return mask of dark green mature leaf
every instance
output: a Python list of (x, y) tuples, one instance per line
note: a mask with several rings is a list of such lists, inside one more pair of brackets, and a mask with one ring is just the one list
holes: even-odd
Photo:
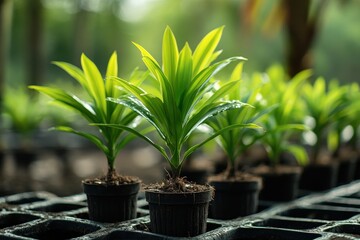
[[(168, 122), (163, 120), (168, 118), (163, 107), (163, 102), (159, 99), (156, 97), (146, 93), (140, 88), (124, 80), (117, 78), (118, 82), (117, 83), (126, 90), (137, 99), (141, 102), (144, 107), (144, 111), (149, 111), (154, 117), (158, 122), (154, 124), (161, 126), (162, 125), (165, 127), (159, 127), (159, 129), (164, 129), (168, 128), (167, 123)], [(109, 100), (113, 101), (113, 98)], [(120, 103), (121, 105), (121, 102), (117, 102)]]
[(233, 101), (220, 104), (216, 104), (212, 103), (205, 106), (192, 116), (189, 121), (184, 127), (184, 132), (183, 130), (184, 136), (181, 138), (185, 139), (200, 125), (206, 121), (208, 119), (222, 112), (237, 108), (240, 108), (248, 105), (239, 101), (233, 100)]
[(136, 130), (130, 127), (120, 124), (92, 124), (90, 125), (101, 126), (109, 127), (117, 129), (122, 129), (127, 131), (131, 133), (144, 140), (150, 144), (154, 147), (167, 159), (168, 159), (168, 157), (164, 148), (154, 142), (148, 137), (143, 133)]
[(131, 97), (122, 98), (115, 99), (111, 98), (108, 98), (108, 100), (125, 106), (137, 113), (145, 119), (152, 125), (153, 125), (163, 139), (166, 139), (166, 132), (164, 132), (164, 127), (162, 126), (162, 122), (157, 119), (143, 104), (142, 102), (135, 98)]
[(227, 126), (218, 131), (214, 133), (209, 137), (200, 143), (193, 146), (187, 150), (184, 154), (184, 159), (185, 159), (192, 153), (197, 149), (199, 148), (208, 142), (212, 140), (221, 134), (232, 129), (239, 128), (251, 128), (256, 129), (261, 128), (261, 127), (255, 124), (251, 123), (246, 124), (240, 123), (239, 124), (235, 124)]

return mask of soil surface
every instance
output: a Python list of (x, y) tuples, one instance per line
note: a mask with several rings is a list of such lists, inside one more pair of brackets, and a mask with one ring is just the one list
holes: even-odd
[(261, 181), (261, 178), (257, 176), (248, 173), (242, 172), (236, 172), (235, 176), (233, 177), (226, 177), (229, 175), (225, 172), (222, 173), (214, 176), (209, 177), (208, 181), (224, 181), (233, 182), (250, 181)]
[(299, 172), (299, 174), (302, 170), (302, 168), (298, 166), (276, 165), (278, 166), (272, 167), (264, 165), (261, 165), (251, 170), (251, 173), (256, 174), (261, 174), (259, 175), (266, 174), (280, 174), (278, 175), (284, 174), (288, 174), (296, 172)]
[(121, 185), (134, 183), (141, 182), (139, 178), (134, 176), (125, 176), (117, 174), (115, 170), (111, 171), (109, 171), (107, 175), (102, 177), (97, 178), (89, 179), (83, 181), (89, 184), (100, 185)]
[(209, 185), (201, 185), (191, 182), (190, 182), (184, 177), (180, 177), (176, 178), (169, 178), (159, 183), (150, 184), (143, 187), (146, 190), (174, 193), (195, 192), (202, 192), (212, 190), (213, 192), (213, 188)]

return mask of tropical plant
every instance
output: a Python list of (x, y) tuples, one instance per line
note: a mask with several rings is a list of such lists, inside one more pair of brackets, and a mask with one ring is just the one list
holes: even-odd
[(25, 145), (30, 143), (32, 134), (37, 130), (40, 130), (40, 126), (43, 121), (47, 110), (42, 104), (38, 96), (34, 96), (27, 91), (26, 87), (22, 86), (16, 87), (10, 87), (6, 88), (4, 96), (3, 109), (3, 118), (5, 127), (11, 129), (15, 133), (21, 135), (21, 139)]
[(115, 124), (111, 127), (125, 129), (135, 134), (148, 142), (158, 150), (170, 164), (171, 170), (171, 180), (178, 180), (184, 160), (197, 149), (223, 132), (235, 127), (244, 126), (243, 124), (236, 124), (222, 128), (204, 140), (185, 150), (184, 144), (197, 128), (207, 120), (217, 114), (231, 109), (243, 107), (245, 104), (237, 100), (222, 100), (229, 90), (237, 85), (238, 81), (231, 81), (216, 89), (216, 84), (213, 80), (213, 76), (233, 61), (244, 61), (244, 57), (233, 57), (213, 63), (216, 58), (220, 55), (221, 51), (215, 51), (223, 31), (223, 27), (216, 28), (204, 37), (193, 52), (187, 42), (179, 52), (177, 42), (172, 30), (168, 27), (164, 30), (162, 49), (162, 66), (157, 62), (154, 57), (141, 46), (135, 42), (135, 46), (141, 51), (143, 61), (148, 69), (157, 81), (157, 85), (149, 92), (122, 79), (117, 78), (119, 86), (132, 95), (119, 98), (111, 98), (112, 101), (130, 108), (136, 112), (153, 125), (161, 139), (160, 143), (154, 141), (148, 137), (128, 127)]
[[(227, 179), (235, 177), (237, 168), (237, 161), (241, 155), (253, 145), (260, 138), (264, 135), (262, 131), (258, 131), (261, 127), (253, 123), (258, 121), (263, 116), (273, 110), (275, 106), (265, 107), (260, 111), (257, 110), (256, 105), (260, 104), (258, 98), (262, 83), (261, 82), (261, 78), (254, 77), (248, 81), (243, 80), (238, 88), (234, 87), (230, 90), (228, 97), (234, 99), (239, 99), (243, 102), (249, 104), (242, 108), (230, 110), (216, 116), (207, 120), (206, 124), (210, 126), (216, 133), (227, 126), (241, 123), (245, 126), (223, 132), (216, 138), (219, 145), (224, 151), (226, 153), (228, 162), (225, 172), (225, 176)], [(243, 63), (239, 63), (235, 68), (231, 76), (230, 81), (235, 81), (241, 79)]]
[[(114, 88), (113, 81), (109, 77), (118, 75), (117, 55), (115, 51), (110, 58), (108, 63), (105, 81), (95, 64), (83, 54), (81, 56), (81, 63), (82, 69), (68, 63), (62, 62), (55, 62), (55, 65), (61, 68), (76, 80), (80, 84), (83, 89), (83, 94), (88, 96), (82, 99), (77, 96), (67, 92), (60, 88), (40, 86), (31, 86), (29, 87), (51, 97), (57, 103), (78, 113), (90, 124), (116, 124), (120, 123), (125, 126), (134, 127), (138, 126), (137, 114), (123, 106), (106, 100), (107, 97), (116, 98), (124, 94), (118, 89)], [(79, 135), (89, 140), (97, 146), (107, 157), (108, 170), (105, 181), (109, 182), (118, 176), (115, 169), (115, 160), (119, 152), (131, 140), (136, 136), (120, 129), (112, 129), (99, 125), (93, 127), (98, 128), (100, 135), (95, 133), (82, 130), (76, 130), (69, 126), (58, 126), (53, 129)], [(148, 74), (135, 71), (132, 75), (129, 80), (134, 86), (143, 81)], [(148, 129), (143, 129), (139, 132), (148, 132)]]
[(259, 110), (272, 106), (277, 105), (275, 109), (262, 118), (261, 124), (265, 130), (264, 136), (260, 140), (263, 144), (268, 154), (270, 162), (273, 167), (279, 165), (281, 154), (286, 152), (291, 153), (296, 159), (300, 165), (306, 164), (308, 160), (307, 154), (304, 148), (298, 144), (292, 143), (289, 140), (294, 131), (302, 131), (306, 130), (306, 126), (301, 123), (303, 118), (303, 111), (301, 111), (301, 107), (299, 99), (299, 93), (304, 83), (311, 75), (311, 71), (307, 70), (300, 72), (291, 79), (287, 81), (287, 77), (282, 67), (278, 66), (273, 66), (267, 71), (267, 75), (264, 79), (265, 83), (261, 88), (259, 96), (264, 99), (263, 104), (258, 105)]
[(348, 90), (347, 91), (346, 97), (347, 105), (349, 110), (347, 114), (345, 114), (347, 119), (346, 118), (346, 122), (349, 124), (346, 126), (351, 126), (352, 130), (353, 130), (353, 134), (350, 140), (351, 147), (354, 149), (357, 149), (357, 144), (359, 140), (359, 136), (360, 118), (359, 119), (360, 113), (360, 88), (358, 83), (353, 83), (346, 86)]
[(307, 117), (310, 120), (308, 126), (316, 138), (316, 142), (312, 150), (312, 161), (317, 162), (318, 160), (319, 154), (324, 144), (325, 139), (335, 148), (334, 141), (334, 134), (329, 135), (332, 126), (341, 119), (345, 117), (347, 110), (344, 98), (347, 89), (343, 87), (333, 87), (327, 86), (325, 79), (320, 77), (315, 80), (313, 84), (307, 83), (304, 85), (302, 93), (302, 99), (304, 100)]

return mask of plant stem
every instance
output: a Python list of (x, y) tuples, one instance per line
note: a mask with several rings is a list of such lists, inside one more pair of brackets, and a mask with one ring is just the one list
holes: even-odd
[(228, 161), (227, 167), (225, 173), (226, 179), (230, 179), (235, 177), (236, 170), (235, 161)]
[(322, 141), (321, 139), (322, 135), (322, 131), (321, 130), (317, 130), (319, 131), (314, 132), (317, 137), (317, 141), (315, 145), (314, 146), (312, 155), (312, 159), (314, 163), (317, 163), (318, 161), (318, 159), (320, 151), (322, 145)]

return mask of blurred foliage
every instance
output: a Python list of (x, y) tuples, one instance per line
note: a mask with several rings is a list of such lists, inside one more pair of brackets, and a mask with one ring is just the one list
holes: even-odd
[[(138, 54), (131, 41), (144, 43), (144, 47), (154, 53), (154, 57), (159, 58), (161, 51), (160, 38), (162, 30), (169, 24), (178, 37), (179, 44), (183, 45), (186, 38), (191, 47), (209, 30), (222, 25), (226, 25), (223, 38), (219, 45), (224, 51), (222, 57), (226, 58), (233, 55), (242, 55), (249, 59), (246, 68), (246, 72), (264, 71), (274, 63), (284, 64), (286, 40), (284, 32), (284, 27), (278, 24), (274, 20), (270, 21), (269, 16), (273, 16), (276, 3), (265, 2), (261, 8), (256, 12), (254, 24), (250, 28), (246, 23), (247, 5), (249, 1), (221, 0), (174, 0), (170, 1), (156, 0), (42, 0), (43, 12), (42, 30), (44, 61), (43, 65), (46, 81), (55, 81), (60, 75), (60, 71), (49, 63), (54, 60), (70, 62), (77, 65), (80, 54), (84, 52), (91, 58), (97, 60), (100, 69), (104, 69), (107, 61), (107, 56), (115, 50), (119, 53), (120, 72), (128, 73), (137, 65), (141, 64)], [(358, 25), (360, 18), (360, 1), (350, 0), (345, 4), (341, 1), (328, 1), (322, 14), (321, 24), (310, 55), (313, 57), (311, 61), (315, 75), (321, 75), (328, 79), (337, 78), (342, 82), (360, 81), (354, 77), (360, 74), (360, 62), (356, 60), (360, 53), (360, 29)], [(28, 14), (26, 1), (18, 0), (14, 1), (11, 33), (10, 50), (6, 59), (6, 83), (13, 84), (27, 78), (26, 48), (28, 25)], [(311, 3), (316, 4), (317, 0)]]

